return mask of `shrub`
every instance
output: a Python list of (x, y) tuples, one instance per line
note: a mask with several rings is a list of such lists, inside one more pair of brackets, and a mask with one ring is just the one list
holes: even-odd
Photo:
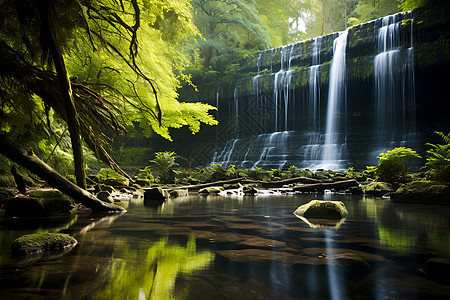
[(405, 181), (406, 174), (407, 168), (407, 161), (413, 158), (421, 158), (415, 151), (409, 148), (399, 147), (385, 153), (381, 153), (379, 157), (380, 161), (378, 165), (375, 170), (376, 179), (379, 181), (390, 182), (401, 182)]

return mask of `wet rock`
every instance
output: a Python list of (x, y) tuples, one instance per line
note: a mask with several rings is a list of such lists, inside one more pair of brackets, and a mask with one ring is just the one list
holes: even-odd
[(431, 181), (414, 181), (401, 186), (391, 197), (393, 202), (400, 203), (406, 203), (429, 204), (439, 204), (450, 205), (450, 184), (446, 183)]
[(320, 169), (316, 171), (314, 175), (314, 178), (321, 180), (328, 179), (332, 177), (330, 173), (330, 172), (324, 170), (320, 170)]
[(110, 192), (106, 191), (102, 191), (98, 193), (97, 193), (96, 197), (100, 200), (107, 203), (114, 203), (114, 201), (113, 197), (112, 197)]
[(28, 196), (29, 197), (23, 196), (11, 198), (6, 201), (4, 205), (5, 213), (5, 217), (39, 217), (46, 216), (65, 215), (70, 213), (73, 202), (71, 198), (57, 190), (51, 189), (41, 190), (29, 191)]
[(175, 189), (177, 190), (173, 190), (168, 194), (172, 197), (174, 197), (187, 196), (188, 194), (188, 189)]
[(241, 188), (243, 186), (239, 183), (235, 183), (231, 184), (223, 184), (223, 188), (226, 190), (232, 190)]
[(98, 188), (100, 188), (100, 191), (105, 191), (111, 193), (115, 190), (112, 186), (108, 185), (102, 185)]
[(392, 184), (384, 182), (380, 182), (374, 181), (361, 187), (363, 191), (364, 194), (372, 195), (377, 196), (382, 196), (386, 194), (386, 193), (395, 192), (396, 189)]
[(297, 217), (314, 218), (339, 219), (345, 218), (349, 214), (344, 204), (340, 201), (331, 201), (313, 200), (308, 203), (298, 207), (294, 213)]
[(39, 199), (32, 197), (14, 197), (16, 198), (11, 198), (6, 201), (4, 205), (4, 209), (5, 211), (4, 215), (6, 218), (19, 217), (41, 217), (45, 216), (45, 211)]
[(348, 189), (351, 194), (359, 195), (364, 193), (363, 192), (363, 191), (361, 187), (359, 186), (354, 186), (356, 187), (352, 187)]
[(203, 188), (198, 191), (199, 194), (205, 194), (203, 195), (214, 194), (218, 194), (224, 189), (221, 187), (206, 187), (208, 188)]
[(144, 187), (149, 186), (151, 185), (152, 181), (148, 179), (136, 179), (134, 182), (139, 185)]
[(150, 201), (163, 201), (167, 199), (168, 198), (168, 194), (166, 190), (164, 190), (160, 187), (157, 187), (153, 188), (145, 188), (144, 191), (144, 203)]
[(31, 234), (24, 235), (15, 240), (11, 246), (11, 256), (14, 258), (23, 258), (33, 260), (38, 260), (46, 257), (49, 255), (56, 255), (58, 256), (66, 253), (72, 249), (77, 245), (77, 240), (68, 234), (54, 233), (37, 233)]
[(257, 194), (258, 191), (257, 190), (253, 185), (246, 185), (242, 187), (242, 190), (245, 195), (253, 195)]

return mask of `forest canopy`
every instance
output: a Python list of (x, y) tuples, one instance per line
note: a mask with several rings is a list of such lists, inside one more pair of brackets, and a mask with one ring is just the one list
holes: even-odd
[(184, 103), (177, 100), (177, 89), (182, 81), (190, 83), (189, 76), (183, 73), (187, 61), (180, 48), (188, 39), (198, 37), (198, 31), (192, 20), (192, 7), (188, 0), (154, 2), (133, 0), (100, 0), (94, 1), (72, 0), (30, 0), (22, 1), (6, 0), (0, 2), (0, 55), (3, 62), (0, 68), (1, 119), (1, 130), (17, 141), (23, 142), (47, 140), (50, 148), (57, 146), (68, 128), (76, 165), (84, 162), (75, 160), (80, 151), (75, 149), (76, 140), (80, 135), (98, 157), (109, 164), (113, 163), (103, 148), (115, 134), (126, 132), (126, 128), (137, 121), (148, 137), (154, 132), (170, 139), (169, 129), (188, 125), (193, 133), (199, 132), (201, 122), (212, 125), (217, 123), (208, 112), (214, 107), (199, 103)]

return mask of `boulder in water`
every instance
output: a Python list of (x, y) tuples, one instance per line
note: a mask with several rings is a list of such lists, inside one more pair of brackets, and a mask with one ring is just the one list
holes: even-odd
[(384, 182), (379, 182), (375, 181), (361, 187), (363, 191), (364, 194), (372, 195), (377, 196), (382, 196), (388, 193), (390, 193), (395, 192), (395, 188), (392, 184)]
[(149, 201), (163, 201), (167, 199), (168, 198), (168, 194), (166, 190), (164, 190), (160, 187), (157, 187), (153, 188), (145, 188), (144, 191), (144, 202)]
[(188, 189), (177, 189), (173, 190), (169, 193), (171, 197), (175, 197), (186, 196), (188, 195)]
[(101, 192), (97, 193), (96, 197), (100, 200), (107, 203), (114, 203), (114, 199), (112, 197), (110, 192), (108, 191), (99, 191)]
[(205, 195), (212, 194), (218, 194), (224, 189), (221, 187), (205, 187), (207, 188), (203, 188), (198, 191), (199, 194), (203, 194)]
[(38, 217), (60, 215), (65, 215), (69, 214), (73, 203), (72, 199), (59, 191), (54, 189), (44, 189), (40, 190), (29, 191), (28, 196), (29, 197), (19, 196), (6, 200), (4, 205), (5, 213), (5, 217)]
[(77, 240), (68, 234), (54, 233), (36, 233), (32, 234), (27, 234), (22, 236), (15, 240), (11, 246), (11, 256), (14, 258), (19, 258), (29, 260), (38, 260), (47, 257), (59, 256), (68, 252), (74, 248), (77, 244)]
[(406, 203), (429, 204), (439, 204), (450, 205), (450, 183), (446, 183), (433, 181), (415, 181), (402, 185), (391, 197), (393, 200), (393, 202), (400, 203)]
[(313, 200), (297, 208), (294, 213), (298, 217), (310, 218), (331, 219), (336, 219), (338, 220), (344, 218), (349, 214), (343, 202), (339, 201), (329, 201), (317, 200)]
[(253, 185), (246, 185), (244, 186), (243, 186), (242, 190), (245, 195), (253, 195), (257, 194), (258, 191), (257, 190)]

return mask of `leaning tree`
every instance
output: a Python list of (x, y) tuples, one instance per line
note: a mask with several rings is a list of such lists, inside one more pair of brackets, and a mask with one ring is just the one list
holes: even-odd
[[(160, 1), (122, 0), (5, 0), (0, 3), (0, 91), (1, 101), (0, 128), (3, 138), (14, 137), (14, 128), (10, 124), (17, 124), (17, 120), (35, 113), (44, 124), (50, 113), (54, 113), (67, 124), (72, 148), (76, 181), (81, 188), (85, 188), (85, 167), (83, 159), (83, 140), (97, 157), (123, 176), (128, 177), (107, 153), (106, 147), (117, 134), (125, 133), (127, 127), (138, 121), (147, 136), (155, 132), (169, 139), (169, 127), (178, 128), (187, 124), (193, 133), (198, 132), (201, 122), (212, 125), (217, 123), (208, 112), (212, 107), (206, 104), (178, 102), (176, 92), (181, 80), (190, 82), (189, 76), (182, 72), (187, 59), (179, 48), (184, 42), (197, 36), (197, 30), (192, 22), (191, 7), (188, 0)], [(33, 110), (38, 102), (45, 107), (44, 112)]]

